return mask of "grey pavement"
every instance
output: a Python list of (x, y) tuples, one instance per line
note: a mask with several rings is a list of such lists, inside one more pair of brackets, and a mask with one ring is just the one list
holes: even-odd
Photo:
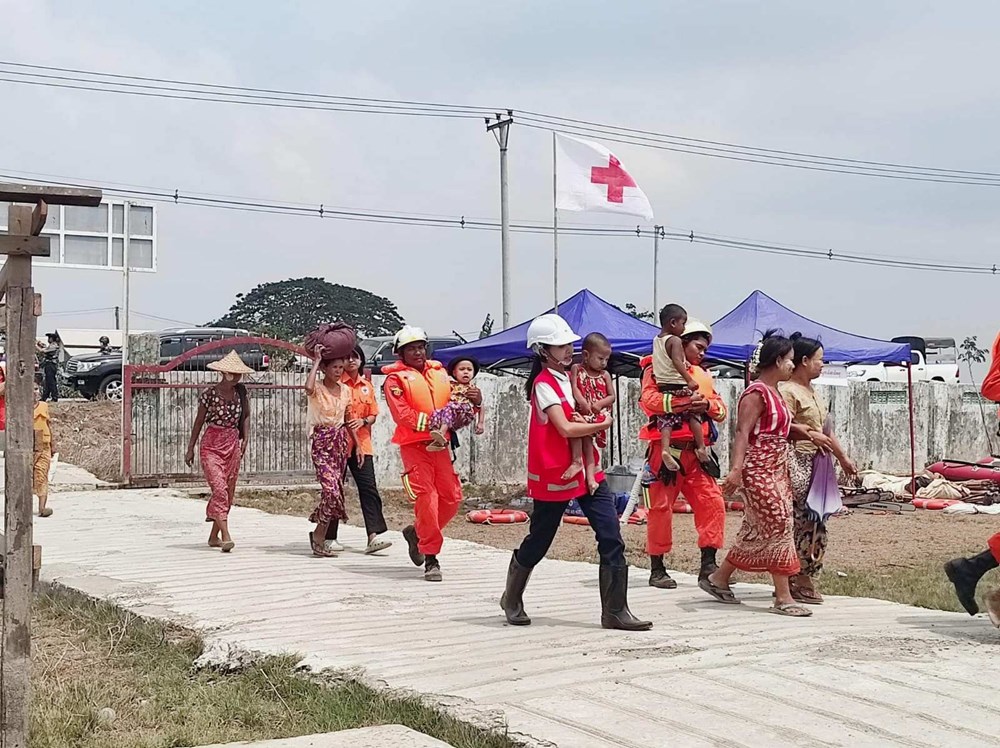
[(201, 748), (404, 748), (448, 748), (448, 744), (400, 725), (386, 725), (384, 726), (370, 727), (285, 739), (212, 745)]
[(678, 574), (679, 588), (671, 592), (647, 587), (643, 570), (632, 569), (631, 609), (656, 623), (649, 633), (623, 633), (600, 629), (596, 567), (582, 562), (545, 561), (535, 570), (524, 599), (535, 624), (526, 628), (507, 627), (497, 604), (510, 554), (483, 545), (448, 540), (441, 558), (446, 581), (427, 584), (408, 560), (401, 536), (389, 533), (396, 545), (378, 557), (363, 556), (364, 530), (345, 526), (341, 540), (352, 548), (334, 560), (310, 557), (306, 520), (235, 507), (230, 520), (237, 546), (230, 556), (208, 548), (203, 503), (166, 490), (63, 493), (53, 496), (54, 517), (34, 525), (44, 553), (43, 578), (113, 601), (133, 611), (197, 628), (207, 639), (206, 661), (231, 662), (252, 653), (299, 653), (313, 670), (349, 671), (374, 686), (418, 692), (458, 716), (481, 725), (505, 728), (528, 744), (574, 748), (659, 748), (663, 746), (1000, 746), (1000, 701), (996, 696), (996, 673), (1000, 671), (1000, 633), (984, 619), (866, 599), (832, 598), (807, 621), (768, 614), (769, 589), (750, 584), (736, 588), (745, 605), (724, 607), (705, 596), (690, 576)]

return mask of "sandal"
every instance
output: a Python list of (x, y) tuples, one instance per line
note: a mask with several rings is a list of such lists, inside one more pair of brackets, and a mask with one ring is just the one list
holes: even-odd
[(220, 546), (222, 553), (229, 553), (233, 550), (235, 546), (235, 542), (231, 541), (222, 542)]
[(327, 551), (324, 547), (324, 543), (322, 542), (317, 543), (314, 538), (312, 531), (309, 534), (309, 540), (313, 556), (323, 558), (331, 558), (336, 557), (335, 553)]
[(207, 545), (211, 548), (221, 548), (222, 544), (221, 540), (209, 540)]
[(795, 617), (811, 617), (813, 612), (795, 603), (785, 603), (768, 608), (768, 612), (780, 615)]
[(818, 605), (823, 603), (824, 599), (820, 593), (814, 588), (802, 586), (797, 583), (790, 580), (789, 586), (791, 595), (796, 602), (812, 605)]
[(701, 589), (712, 596), (718, 601), (725, 604), (737, 605), (742, 603), (736, 598), (731, 589), (723, 588), (719, 587), (711, 582), (708, 577), (699, 580), (698, 584)]
[(50, 508), (47, 507), (39, 512), (39, 517), (46, 518), (52, 516), (53, 512), (54, 511)]

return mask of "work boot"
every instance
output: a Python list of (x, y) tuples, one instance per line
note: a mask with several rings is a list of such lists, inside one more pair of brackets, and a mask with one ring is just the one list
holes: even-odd
[(402, 534), (408, 545), (409, 556), (412, 563), (416, 566), (420, 566), (424, 564), (425, 558), (418, 548), (418, 538), (414, 525), (408, 525), (402, 530)]
[(652, 587), (663, 589), (675, 589), (677, 586), (677, 581), (670, 577), (665, 568), (662, 555), (655, 555), (650, 556), (651, 566), (651, 571), (648, 584)]
[(701, 565), (698, 577), (699, 581), (707, 578), (718, 569), (716, 557), (717, 549), (709, 547), (705, 548), (701, 548)]
[(507, 576), (505, 589), (499, 604), (504, 611), (508, 625), (530, 625), (531, 620), (524, 610), (522, 598), (523, 592), (533, 570), (520, 565), (517, 560), (516, 553), (512, 553)]
[(987, 550), (970, 558), (953, 559), (944, 565), (944, 570), (949, 579), (954, 585), (959, 602), (970, 615), (976, 615), (979, 611), (978, 605), (975, 599), (976, 587), (979, 581), (986, 572), (998, 567), (998, 563), (991, 551)]
[(603, 564), (599, 566), (599, 582), (602, 605), (601, 624), (603, 628), (631, 631), (644, 631), (652, 628), (652, 622), (640, 620), (634, 617), (628, 607), (627, 600), (628, 576), (628, 565), (610, 567)]
[(440, 565), (435, 555), (428, 554), (426, 557), (424, 576), (425, 581), (436, 582), (442, 582), (442, 574)]

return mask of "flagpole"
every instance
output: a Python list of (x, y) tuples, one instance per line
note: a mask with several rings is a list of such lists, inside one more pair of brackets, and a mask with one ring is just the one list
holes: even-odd
[(557, 178), (556, 139), (556, 134), (554, 130), (552, 133), (553, 161), (553, 282), (554, 304), (554, 311), (558, 313), (559, 298), (558, 291), (558, 219), (557, 196), (558, 185)]

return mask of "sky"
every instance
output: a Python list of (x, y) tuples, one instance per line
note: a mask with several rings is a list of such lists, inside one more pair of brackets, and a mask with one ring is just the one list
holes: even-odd
[[(907, 1), (669, 3), (511, 0), (501, 6), (469, 2), (275, 3), (178, 0), (162, 3), (0, 0), (5, 24), (0, 59), (156, 77), (341, 95), (446, 102), (515, 110), (509, 142), (511, 219), (551, 221), (551, 141), (548, 133), (516, 125), (520, 109), (700, 138), (841, 157), (1000, 172), (1000, 100), (994, 94), (1000, 5), (984, 0), (953, 4)], [(12, 171), (343, 207), (496, 219), (499, 215), (498, 149), (482, 121), (271, 109), (39, 88), (0, 82), (0, 174)], [(265, 282), (308, 275), (363, 288), (393, 300), (406, 320), (436, 334), (476, 332), (486, 314), (500, 316), (499, 233), (368, 224), (163, 205), (158, 208), (159, 272), (132, 276), (132, 309), (182, 323), (205, 323), (224, 314), (239, 293)], [(1000, 260), (999, 188), (907, 182), (794, 170), (608, 143), (648, 195), (659, 223), (674, 228), (867, 254), (989, 264)], [(986, 349), (997, 332), (999, 277), (875, 268), (668, 242), (661, 249), (659, 302), (678, 301), (694, 316), (716, 320), (757, 288), (820, 322), (865, 335), (977, 336)], [(652, 239), (565, 236), (560, 241), (560, 287), (567, 297), (584, 286), (617, 305), (652, 306)], [(121, 275), (112, 272), (41, 267), (35, 277), (47, 310), (39, 328), (112, 327), (112, 313), (75, 314), (121, 304)], [(551, 236), (512, 234), (512, 325), (552, 305)], [(635, 226), (635, 219), (577, 214), (561, 220)], [(149, 329), (165, 324), (133, 315), (132, 328)]]

